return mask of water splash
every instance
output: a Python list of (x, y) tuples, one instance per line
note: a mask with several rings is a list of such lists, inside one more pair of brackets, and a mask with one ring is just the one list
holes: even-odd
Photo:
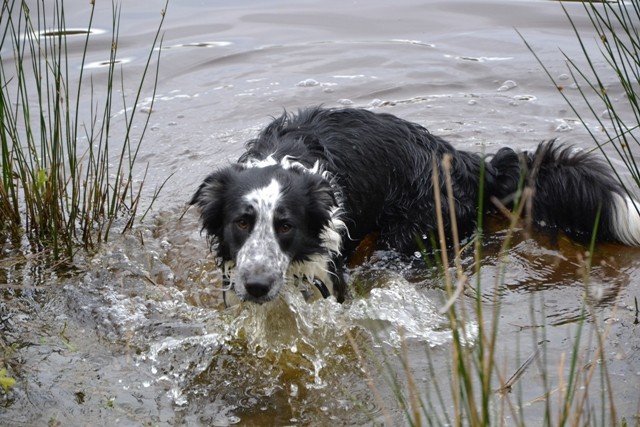
[[(399, 347), (403, 339), (421, 342), (433, 347), (449, 343), (452, 335), (446, 319), (438, 313), (436, 306), (412, 284), (398, 277), (382, 288), (373, 289), (369, 295), (344, 305), (330, 299), (307, 303), (298, 292), (286, 292), (273, 303), (261, 305), (246, 303), (226, 310), (209, 320), (201, 336), (169, 337), (151, 345), (148, 351), (139, 357), (139, 363), (148, 363), (158, 382), (167, 384), (169, 396), (178, 407), (189, 403), (189, 398), (216, 392), (223, 387), (226, 393), (249, 393), (252, 397), (246, 405), (253, 405), (262, 399), (272, 399), (275, 394), (288, 401), (297, 400), (303, 395), (335, 388), (337, 382), (344, 381), (345, 375), (360, 372), (359, 363), (346, 336), (359, 337), (359, 346), (377, 347), (384, 346)], [(467, 325), (469, 339), (473, 339), (474, 325)]]
[[(382, 256), (362, 267), (373, 275), (354, 270), (354, 280), (365, 280), (367, 292), (342, 305), (331, 298), (308, 303), (299, 292), (287, 290), (271, 303), (261, 305), (246, 303), (226, 309), (217, 309), (217, 303), (202, 305), (188, 295), (201, 287), (215, 288), (219, 275), (204, 275), (200, 272), (212, 269), (208, 263), (196, 258), (203, 250), (188, 239), (180, 239), (157, 230), (152, 235), (142, 229), (140, 237), (126, 237), (103, 250), (89, 261), (90, 270), (80, 283), (69, 284), (65, 289), (71, 309), (93, 320), (100, 335), (115, 343), (120, 343), (135, 351), (134, 360), (146, 387), (164, 391), (164, 398), (177, 410), (201, 408), (214, 419), (242, 414), (243, 420), (253, 411), (266, 411), (286, 425), (292, 419), (301, 420), (357, 412), (356, 401), (372, 402), (362, 361), (357, 355), (352, 342), (360, 349), (371, 349), (372, 354), (398, 348), (404, 339), (434, 347), (447, 343), (452, 338), (447, 319), (438, 314), (436, 305), (420, 286), (406, 280), (408, 266), (395, 258)], [(310, 408), (322, 408), (325, 412), (309, 413)], [(369, 413), (381, 410), (372, 403)], [(193, 273), (185, 274), (181, 269), (187, 269)], [(216, 406), (211, 402), (227, 402)], [(340, 396), (340, 390), (350, 395)]]
[(397, 279), (388, 283), (387, 287), (373, 289), (368, 298), (355, 301), (349, 312), (349, 317), (354, 320), (373, 325), (376, 330), (376, 338), (381, 342), (396, 348), (400, 346), (403, 339), (415, 340), (426, 343), (432, 347), (444, 344), (452, 339), (451, 331), (447, 328), (448, 322), (438, 311), (437, 307), (412, 285), (401, 279)]

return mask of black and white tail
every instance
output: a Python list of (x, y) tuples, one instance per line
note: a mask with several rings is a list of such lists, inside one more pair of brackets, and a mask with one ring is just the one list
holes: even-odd
[(597, 219), (597, 239), (601, 241), (615, 241), (634, 246), (640, 246), (640, 202), (630, 198), (614, 176), (609, 165), (595, 155), (550, 141), (540, 144), (534, 152), (526, 152), (520, 157), (510, 148), (503, 148), (494, 155), (487, 167), (488, 187), (490, 194), (504, 201), (516, 191), (521, 178), (521, 167), (526, 167), (525, 183), (533, 188), (533, 198), (532, 215), (535, 222), (544, 227), (560, 228), (574, 237), (586, 239), (592, 235)]

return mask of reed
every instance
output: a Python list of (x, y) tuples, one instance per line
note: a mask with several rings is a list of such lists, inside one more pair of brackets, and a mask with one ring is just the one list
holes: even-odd
[[(95, 2), (90, 2), (90, 14), (87, 28), (79, 31), (67, 29), (64, 1), (38, 1), (32, 10), (24, 0), (3, 1), (0, 17), (0, 95), (0, 134), (2, 173), (0, 181), (0, 236), (3, 242), (10, 241), (14, 247), (28, 246), (31, 251), (50, 250), (55, 260), (71, 258), (78, 248), (90, 249), (107, 239), (115, 223), (121, 224), (120, 230), (124, 231), (133, 225), (144, 181), (137, 183), (134, 179), (136, 159), (150, 118), (148, 114), (141, 116), (138, 106), (143, 93), (151, 82), (154, 100), (157, 81), (162, 28), (166, 7), (161, 11), (159, 23), (141, 74), (135, 84), (133, 100), (115, 95), (125, 87), (126, 69), (120, 64), (118, 56), (118, 40), (121, 6), (112, 3), (111, 48), (106, 62), (106, 82), (99, 85), (101, 93), (95, 93), (96, 82), (86, 69), (89, 46), (92, 39)], [(84, 45), (79, 63), (71, 57), (70, 37), (84, 37)], [(124, 118), (114, 118), (119, 111), (124, 111)], [(134, 135), (133, 127), (143, 129)]]
[[(533, 425), (566, 426), (580, 425), (627, 426), (627, 420), (620, 418), (616, 409), (615, 388), (609, 373), (606, 352), (609, 329), (595, 306), (586, 300), (590, 289), (592, 256), (597, 248), (593, 240), (582, 258), (584, 296), (581, 313), (574, 326), (570, 350), (559, 358), (556, 375), (550, 372), (544, 304), (532, 295), (529, 309), (533, 327), (529, 335), (534, 349), (512, 373), (506, 369), (504, 358), (497, 350), (501, 304), (499, 290), (504, 287), (504, 273), (508, 267), (507, 257), (515, 230), (526, 230), (530, 225), (525, 220), (531, 195), (524, 181), (522, 195), (511, 211), (499, 207), (510, 223), (509, 231), (503, 240), (494, 283), (483, 283), (480, 273), (483, 265), (482, 228), (478, 230), (474, 243), (474, 270), (468, 273), (461, 269), (461, 248), (435, 247), (442, 255), (442, 266), (441, 270), (448, 300), (443, 305), (443, 312), (448, 316), (452, 331), (451, 358), (448, 367), (448, 381), (443, 381), (443, 367), (434, 368), (429, 347), (424, 350), (431, 374), (429, 391), (416, 392), (416, 381), (408, 368), (402, 385), (396, 380), (387, 382), (403, 411), (406, 424), (414, 426), (427, 425), (479, 426), (496, 425), (532, 425), (531, 419), (527, 416), (530, 406), (542, 404), (542, 420), (533, 421)], [(637, 161), (640, 115), (640, 34), (636, 26), (640, 19), (640, 0), (625, 2), (582, 2), (584, 9), (598, 35), (600, 50), (592, 50), (565, 5), (561, 4), (582, 51), (583, 59), (577, 60), (563, 53), (578, 94), (577, 98), (568, 94), (564, 85), (557, 81), (523, 36), (523, 40), (591, 137), (628, 193), (635, 192), (640, 185), (640, 170)], [(531, 374), (531, 366), (539, 367), (536, 375), (542, 382), (543, 394), (532, 401), (524, 400), (522, 379)], [(606, 82), (613, 77), (625, 96), (613, 99)], [(474, 322), (479, 326), (473, 343), (468, 340), (466, 326)], [(436, 206), (453, 201), (451, 190), (445, 195), (436, 194)], [(439, 241), (444, 245), (445, 235), (456, 236), (456, 229), (445, 230), (440, 222)], [(482, 301), (483, 289), (489, 286), (494, 299), (488, 304)], [(406, 352), (395, 350), (395, 356), (406, 366)], [(628, 186), (625, 176), (631, 176), (636, 188)], [(622, 161), (626, 170), (613, 166)], [(596, 64), (605, 59), (607, 68)], [(453, 254), (453, 260), (447, 260), (447, 254)], [(477, 224), (484, 224), (481, 214)], [(481, 195), (479, 212), (483, 212)]]
[[(619, 172), (619, 168), (613, 165), (613, 152), (624, 165), (624, 169), (632, 178), (636, 188), (640, 186), (640, 170), (636, 154), (640, 146), (640, 96), (638, 84), (640, 80), (640, 35), (637, 24), (640, 19), (640, 0), (632, 0), (623, 2), (582, 2), (583, 8), (598, 36), (599, 51), (594, 51), (590, 46), (591, 37), (586, 35), (578, 27), (565, 5), (561, 5), (582, 52), (582, 58), (573, 58), (561, 50), (572, 80), (578, 92), (578, 96), (574, 97), (569, 94), (564, 84), (556, 80), (549, 69), (523, 35), (519, 35), (592, 139), (596, 146), (610, 163), (614, 172), (628, 193), (634, 192), (633, 188), (627, 188), (628, 183)], [(609, 89), (613, 84), (622, 89), (623, 97), (611, 96)], [(605, 61), (606, 67), (598, 66), (601, 60)], [(607, 83), (613, 76), (613, 83)], [(586, 113), (581, 112), (586, 106)]]
[[(442, 265), (452, 267), (440, 269), (447, 300), (442, 302), (441, 313), (448, 317), (452, 334), (447, 365), (432, 360), (431, 348), (425, 347), (424, 356), (428, 364), (429, 378), (426, 384), (414, 377), (405, 341), (399, 349), (383, 350), (382, 357), (374, 351), (365, 352), (352, 339), (351, 343), (362, 365), (373, 364), (372, 368), (363, 368), (386, 425), (395, 422), (374, 377), (385, 382), (406, 425), (417, 426), (559, 425), (619, 425), (624, 422), (619, 419), (605, 355), (608, 330), (599, 319), (597, 309), (587, 301), (591, 264), (591, 256), (595, 249), (595, 240), (586, 251), (582, 268), (585, 292), (581, 315), (574, 325), (571, 345), (566, 354), (552, 356), (560, 360), (556, 368), (550, 361), (547, 349), (547, 320), (544, 313), (544, 295), (539, 303), (532, 295), (530, 307), (531, 330), (517, 335), (531, 340), (533, 351), (520, 360), (520, 351), (513, 351), (519, 361), (510, 361), (498, 350), (501, 316), (501, 298), (505, 284), (505, 273), (509, 267), (508, 257), (516, 233), (522, 233), (529, 225), (524, 214), (529, 208), (532, 193), (525, 186), (515, 207), (510, 211), (500, 207), (506, 214), (510, 224), (499, 251), (495, 279), (488, 283), (481, 273), (484, 264), (482, 226), (473, 242), (473, 268), (467, 272), (462, 267), (465, 249), (454, 243), (454, 248), (445, 246), (457, 233), (453, 216), (451, 229), (445, 230), (443, 217), (439, 221), (439, 249)], [(440, 210), (443, 203), (449, 203), (449, 212), (454, 212), (454, 200), (445, 158), (444, 167), (446, 195), (440, 195), (436, 190), (435, 203)], [(544, 391), (539, 397), (528, 401), (524, 398), (522, 380), (534, 377)], [(438, 175), (434, 172), (435, 189), (439, 188)], [(593, 410), (596, 400), (601, 409), (598, 413)], [(478, 223), (483, 224), (484, 218), (480, 209)], [(399, 378), (398, 362), (405, 378)], [(595, 353), (590, 352), (591, 342), (595, 342)], [(486, 301), (486, 294), (492, 295), (492, 301)], [(550, 366), (557, 374), (549, 375)], [(516, 369), (506, 367), (515, 363)], [(520, 349), (520, 342), (512, 344)], [(537, 414), (532, 422), (532, 411)]]

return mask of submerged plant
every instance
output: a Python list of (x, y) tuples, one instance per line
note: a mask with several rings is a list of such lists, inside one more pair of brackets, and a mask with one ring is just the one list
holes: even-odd
[[(153, 78), (153, 102), (158, 74), (159, 52), (154, 70), (152, 64), (164, 19), (164, 9), (132, 101), (127, 100), (123, 90), (121, 100), (114, 94), (124, 87), (124, 70), (118, 58), (118, 37), (121, 7), (113, 3), (111, 47), (106, 65), (105, 93), (94, 93), (94, 78), (86, 72), (88, 47), (93, 33), (95, 2), (91, 2), (90, 18), (86, 30), (69, 30), (66, 25), (64, 1), (37, 1), (33, 11), (24, 0), (3, 1), (0, 17), (0, 121), (0, 135), (2, 174), (0, 178), (0, 239), (10, 239), (17, 244), (27, 241), (33, 250), (50, 249), (55, 259), (68, 258), (79, 245), (89, 248), (107, 239), (116, 219), (122, 220), (124, 231), (133, 225), (144, 180), (138, 184), (134, 181), (134, 165), (149, 119), (148, 114), (139, 119), (138, 106), (146, 81)], [(84, 45), (79, 65), (70, 56), (69, 37), (84, 37)], [(113, 119), (120, 110), (124, 112), (124, 119)], [(134, 135), (132, 130), (135, 126), (143, 129)]]

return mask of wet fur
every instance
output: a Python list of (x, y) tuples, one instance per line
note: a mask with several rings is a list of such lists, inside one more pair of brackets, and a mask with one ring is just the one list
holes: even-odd
[[(485, 207), (491, 208), (490, 198), (495, 197), (509, 207), (523, 179), (534, 188), (533, 220), (546, 227), (561, 229), (578, 238), (590, 235), (599, 216), (598, 238), (634, 245), (640, 244), (640, 216), (606, 165), (597, 157), (551, 141), (540, 144), (534, 152), (518, 153), (507, 147), (488, 157), (456, 149), (449, 143), (421, 126), (388, 114), (378, 114), (362, 109), (337, 109), (309, 108), (294, 114), (285, 114), (275, 119), (254, 139), (247, 143), (246, 150), (237, 163), (214, 172), (205, 179), (190, 202), (201, 207), (202, 222), (215, 250), (227, 268), (227, 282), (239, 299), (261, 303), (274, 299), (284, 285), (296, 287), (303, 293), (317, 291), (314, 281), (326, 284), (340, 302), (345, 298), (346, 286), (342, 269), (343, 261), (369, 233), (377, 233), (379, 245), (409, 254), (419, 248), (418, 240), (437, 234), (436, 208), (434, 202), (433, 167), (438, 172), (441, 194), (446, 194), (443, 159), (449, 156), (457, 222), (462, 237), (475, 231), (480, 187), (484, 189)], [(274, 184), (272, 206), (261, 211), (246, 195)], [(446, 203), (442, 206), (445, 229), (449, 229), (449, 208)], [(258, 223), (262, 236), (257, 238), (251, 234)], [(240, 227), (242, 215), (251, 223), (247, 228)], [(248, 241), (253, 250), (243, 249)], [(259, 221), (269, 215), (269, 223)]]

